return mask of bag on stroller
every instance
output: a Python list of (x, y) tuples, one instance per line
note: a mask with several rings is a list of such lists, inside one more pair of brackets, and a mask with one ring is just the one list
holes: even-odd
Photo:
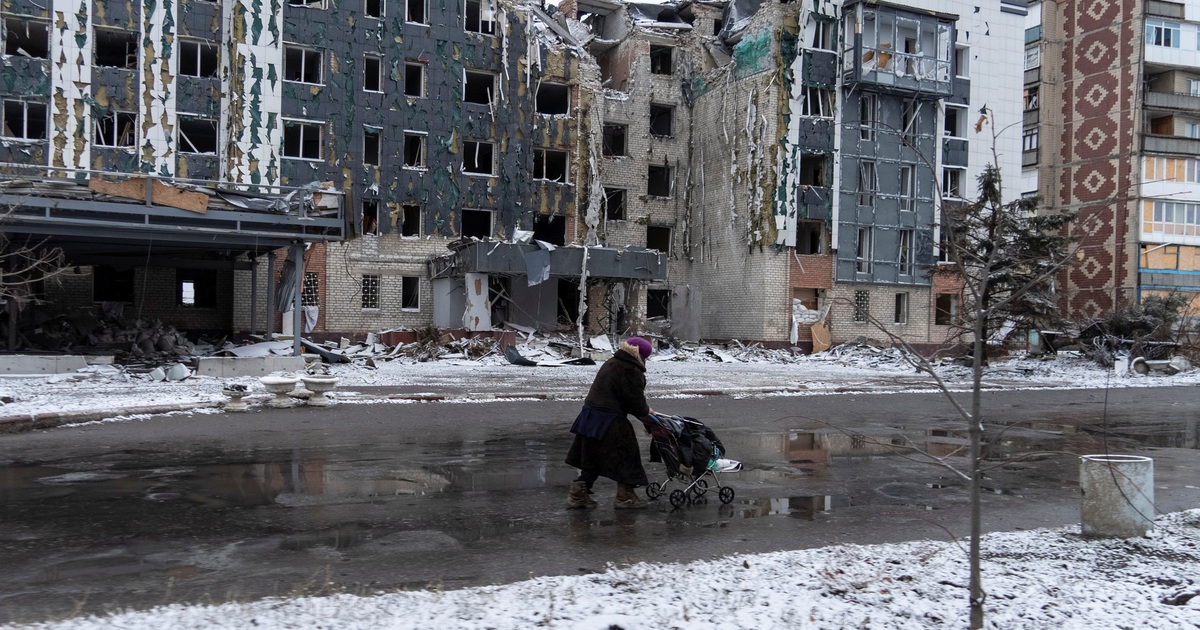
[(670, 498), (674, 507), (680, 507), (691, 493), (693, 499), (704, 494), (709, 485), (702, 477), (711, 476), (720, 490), (719, 496), (723, 504), (733, 501), (734, 491), (729, 487), (722, 487), (717, 475), (721, 471), (718, 461), (725, 453), (725, 446), (711, 429), (695, 418), (660, 414), (651, 414), (642, 422), (651, 436), (650, 461), (663, 463), (667, 473), (667, 480), (661, 483), (653, 482), (647, 487), (647, 495), (653, 499), (661, 495), (666, 484), (675, 478), (683, 483), (686, 488), (672, 492)]

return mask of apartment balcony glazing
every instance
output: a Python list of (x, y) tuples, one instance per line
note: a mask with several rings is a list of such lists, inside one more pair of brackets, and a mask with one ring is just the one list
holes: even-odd
[(886, 4), (861, 2), (845, 8), (845, 46), (843, 50), (843, 73), (847, 82), (866, 88), (909, 94), (927, 95), (931, 98), (944, 98), (953, 95), (953, 60), (955, 41), (955, 17), (931, 12), (917, 12)]

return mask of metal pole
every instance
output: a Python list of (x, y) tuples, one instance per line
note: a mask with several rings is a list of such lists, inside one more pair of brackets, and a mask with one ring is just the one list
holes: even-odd
[(251, 287), (250, 324), (249, 328), (251, 334), (257, 334), (257, 309), (258, 287), (257, 273), (258, 265), (258, 260), (252, 258), (251, 275)]
[(272, 251), (267, 254), (267, 279), (268, 285), (267, 298), (266, 341), (272, 341), (274, 332), (274, 320), (276, 307), (275, 300), (275, 276), (274, 272), (275, 264), (275, 252)]
[(291, 246), (291, 252), (295, 276), (294, 281), (294, 290), (292, 298), (293, 304), (292, 310), (293, 334), (293, 350), (295, 356), (301, 356), (302, 316), (301, 310), (302, 296), (303, 257), (304, 245), (299, 242), (294, 242)]

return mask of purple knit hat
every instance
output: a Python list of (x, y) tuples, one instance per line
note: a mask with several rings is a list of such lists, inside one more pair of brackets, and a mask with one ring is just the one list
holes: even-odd
[(643, 360), (647, 358), (652, 352), (652, 344), (647, 340), (640, 337), (631, 337), (626, 340), (628, 344), (637, 348), (640, 355)]

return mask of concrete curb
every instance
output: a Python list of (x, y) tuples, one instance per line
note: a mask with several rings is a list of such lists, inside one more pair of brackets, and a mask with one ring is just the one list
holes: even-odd
[(141, 415), (156, 415), (202, 408), (222, 407), (223, 402), (199, 402), (197, 403), (183, 403), (143, 406), (114, 409), (64, 413), (54, 412), (8, 416), (0, 416), (0, 434), (15, 433), (42, 429), (46, 429), (69, 424), (76, 424), (120, 416)]

